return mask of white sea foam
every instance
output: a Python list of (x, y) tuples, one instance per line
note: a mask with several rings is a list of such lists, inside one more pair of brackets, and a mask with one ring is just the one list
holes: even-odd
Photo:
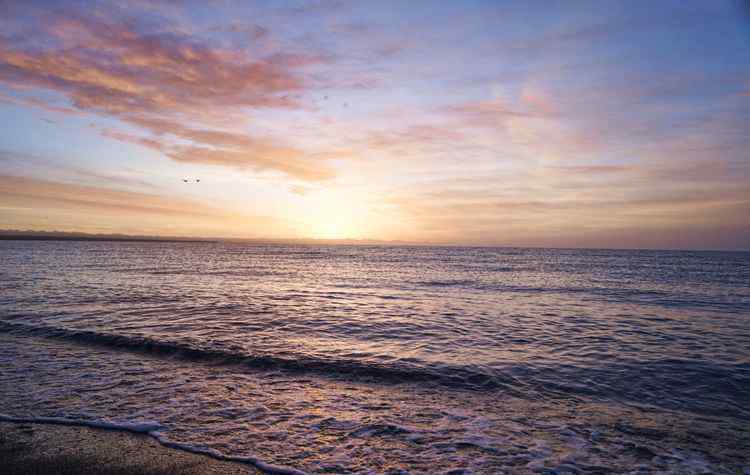
[(209, 456), (218, 460), (229, 461), (252, 465), (265, 472), (271, 475), (308, 475), (307, 473), (293, 468), (279, 465), (275, 465), (264, 461), (256, 457), (236, 456), (226, 455), (214, 449), (209, 449), (185, 443), (180, 443), (172, 441), (167, 437), (160, 433), (152, 433), (151, 435), (157, 439), (164, 446), (198, 454)]
[(77, 426), (86, 426), (90, 427), (116, 430), (120, 430), (137, 433), (142, 433), (152, 435), (164, 427), (156, 421), (130, 421), (96, 420), (73, 419), (57, 417), (18, 417), (0, 413), (0, 421), (20, 423), (38, 423), (62, 425)]
[[(700, 453), (700, 447), (687, 447), (681, 453), (669, 439), (658, 442), (639, 436), (650, 432), (616, 422), (638, 418), (639, 412), (608, 406), (603, 410), (575, 404), (554, 408), (543, 401), (537, 404), (504, 396), (479, 392), (446, 392), (441, 387), (425, 385), (387, 386), (362, 382), (299, 378), (274, 370), (263, 372), (219, 365), (187, 364), (180, 359), (151, 358), (138, 353), (120, 352), (44, 339), (0, 335), (0, 361), (13, 361), (13, 365), (0, 367), (1, 421), (81, 425), (149, 434), (165, 446), (255, 466), (269, 474), (297, 475), (335, 470), (361, 474), (405, 470), (413, 474), (457, 473), (494, 474), (516, 466), (537, 470), (575, 467), (583, 473), (587, 466), (637, 466), (644, 463), (657, 463), (662, 473), (684, 474), (706, 469), (718, 474), (732, 473)], [(587, 417), (604, 412), (616, 415), (610, 425)], [(688, 416), (679, 433), (700, 424)], [(672, 426), (681, 420), (671, 413), (665, 416)], [(659, 413), (649, 413), (649, 421), (657, 420)]]
[(75, 419), (56, 417), (18, 417), (0, 413), (0, 421), (5, 422), (80, 426), (113, 430), (118, 430), (149, 435), (166, 447), (211, 457), (219, 460), (228, 461), (252, 465), (271, 475), (309, 475), (304, 472), (290, 467), (286, 467), (269, 463), (254, 457), (229, 456), (213, 449), (208, 449), (185, 443), (174, 442), (160, 432), (165, 427), (156, 421), (124, 421)]

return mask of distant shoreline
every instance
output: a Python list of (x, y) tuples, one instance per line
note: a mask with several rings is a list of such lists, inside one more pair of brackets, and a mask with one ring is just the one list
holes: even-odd
[(267, 238), (208, 237), (192, 236), (160, 236), (113, 234), (91, 234), (71, 232), (16, 230), (0, 229), (0, 241), (79, 241), (126, 242), (147, 243), (151, 242), (174, 243), (220, 243), (258, 245), (319, 246), (366, 246), (389, 247), (420, 247), (498, 249), (539, 249), (562, 250), (608, 251), (690, 252), (749, 253), (750, 249), (692, 249), (675, 247), (662, 249), (646, 247), (641, 248), (591, 247), (547, 247), (535, 245), (521, 246), (515, 245), (435, 242), (385, 241), (366, 239), (353, 240), (349, 239), (303, 239)]
[(0, 235), (0, 241), (91, 241), (114, 242), (152, 242), (175, 243), (215, 243), (215, 240), (166, 239), (146, 238), (124, 237), (101, 237), (69, 236), (47, 236), (25, 235)]

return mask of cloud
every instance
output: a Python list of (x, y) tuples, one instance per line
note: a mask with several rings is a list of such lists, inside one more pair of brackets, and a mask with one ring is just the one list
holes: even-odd
[(46, 33), (47, 38), (56, 42), (58, 47), (29, 50), (15, 48), (13, 42), (7, 39), (0, 40), (0, 79), (8, 83), (40, 86), (67, 94), (77, 107), (118, 114), (138, 112), (193, 111), (198, 107), (232, 106), (265, 107), (292, 106), (282, 94), (303, 89), (302, 81), (292, 69), (303, 62), (299, 55), (292, 57), (277, 56), (263, 59), (247, 58), (237, 52), (198, 44), (193, 38), (176, 33), (141, 33), (131, 26), (90, 17), (73, 16), (49, 18)]
[(572, 166), (560, 166), (546, 167), (549, 169), (563, 174), (582, 175), (593, 175), (616, 174), (626, 173), (633, 170), (632, 166), (600, 165), (579, 165), (575, 166), (571, 165)]
[[(735, 187), (719, 193), (714, 190), (673, 190), (660, 196), (645, 196), (641, 198), (615, 199), (594, 195), (584, 199), (573, 196), (563, 198), (550, 196), (539, 200), (519, 200), (477, 196), (460, 198), (460, 193), (450, 192), (439, 198), (413, 195), (409, 199), (399, 198), (396, 204), (414, 229), (427, 239), (446, 242), (470, 242), (487, 244), (528, 245), (585, 246), (597, 241), (579, 242), (579, 237), (595, 234), (599, 237), (598, 247), (631, 247), (639, 245), (636, 241), (626, 242), (614, 230), (624, 230), (651, 240), (652, 246), (665, 248), (676, 247), (672, 239), (682, 232), (683, 238), (720, 226), (742, 229), (749, 229), (750, 192), (747, 188)], [(710, 240), (696, 247), (711, 247)], [(658, 233), (669, 233), (657, 240)], [(615, 238), (607, 243), (603, 237)]]
[(501, 124), (506, 120), (512, 118), (518, 118), (541, 117), (541, 114), (534, 111), (521, 111), (515, 110), (498, 100), (489, 100), (485, 101), (477, 101), (453, 105), (443, 108), (443, 112), (457, 117), (464, 125), (473, 126), (486, 126), (495, 127)]
[(235, 33), (239, 33), (247, 36), (251, 39), (256, 41), (258, 40), (267, 38), (270, 33), (268, 28), (255, 24), (246, 24), (238, 21), (234, 21), (226, 25), (218, 25), (211, 28), (211, 31), (218, 31)]
[[(482, 176), (478, 174), (461, 179), (414, 182), (408, 186), (390, 189), (389, 201), (410, 225), (403, 238), (410, 239), (420, 236), (426, 240), (442, 242), (513, 245), (626, 247), (722, 247), (719, 243), (742, 242), (746, 248), (749, 240), (741, 234), (750, 227), (750, 189), (746, 182), (750, 168), (717, 158), (700, 162), (687, 162), (674, 158), (656, 163), (630, 163), (626, 165), (592, 164), (525, 167)], [(730, 234), (711, 241), (712, 229), (722, 229)]]
[(218, 210), (193, 202), (168, 198), (151, 194), (43, 180), (20, 176), (0, 175), (0, 195), (6, 203), (20, 202), (29, 206), (62, 209), (70, 208), (140, 214), (156, 214), (164, 216), (174, 216), (179, 215), (202, 218), (214, 218), (218, 214)]
[(191, 200), (145, 193), (10, 175), (0, 175), (0, 201), (4, 204), (0, 212), (0, 227), (39, 229), (74, 229), (86, 232), (108, 231), (130, 233), (145, 233), (183, 235), (232, 236), (268, 235), (271, 229), (283, 228), (285, 224), (271, 217), (239, 215)]
[(424, 124), (408, 126), (400, 129), (386, 130), (380, 130), (369, 133), (366, 139), (366, 146), (374, 148), (389, 148), (394, 147), (405, 148), (417, 146), (425, 146), (429, 144), (436, 146), (444, 146), (448, 144), (462, 140), (465, 135), (459, 131), (445, 127)]
[(308, 194), (310, 190), (308, 187), (306, 187), (298, 185), (294, 185), (290, 187), (290, 191), (295, 194), (300, 196), (304, 196)]
[(150, 138), (110, 129), (105, 129), (100, 132), (102, 136), (123, 142), (135, 144), (160, 152), (164, 151), (164, 146), (160, 141)]
[(299, 160), (297, 153), (292, 149), (287, 150), (277, 148), (265, 149), (257, 146), (250, 150), (230, 150), (224, 149), (220, 150), (203, 147), (177, 147), (166, 153), (169, 157), (178, 162), (210, 164), (228, 166), (241, 169), (249, 168), (257, 171), (272, 170), (279, 171), (295, 177), (310, 181), (318, 181), (332, 178), (334, 174), (331, 170), (303, 158)]
[(622, 161), (657, 160), (666, 156), (681, 154), (685, 161), (705, 159), (716, 153), (732, 153), (746, 145), (747, 123), (739, 106), (709, 110), (691, 104), (711, 96), (718, 102), (736, 96), (738, 76), (732, 75), (721, 77), (713, 73), (701, 72), (674, 78), (670, 77), (647, 78), (627, 85), (620, 80), (606, 87), (561, 87), (541, 77), (528, 79), (518, 91), (505, 97), (453, 105), (440, 109), (454, 129), (467, 130), (467, 136), (471, 136), (470, 130), (491, 131), (508, 143), (508, 150), (514, 149), (534, 161), (557, 161), (574, 159), (591, 163), (604, 156)]
[(78, 166), (56, 159), (10, 150), (0, 149), (0, 174), (14, 176), (18, 175), (30, 177), (44, 177), (47, 181), (54, 175), (54, 181), (64, 181), (79, 184), (93, 183), (104, 184), (130, 189), (146, 189), (153, 190), (157, 188), (155, 184), (142, 178), (143, 173), (133, 173), (133, 170), (126, 169), (113, 172), (105, 170), (95, 170)]
[[(153, 136), (140, 136), (110, 128), (101, 133), (107, 137), (148, 147), (178, 161), (227, 166), (250, 170), (268, 170), (288, 174), (298, 179), (315, 180), (333, 177), (330, 167), (314, 165), (314, 157), (270, 137), (257, 137), (245, 132), (220, 130), (226, 122), (248, 108), (300, 108), (293, 96), (306, 88), (302, 69), (325, 60), (320, 55), (278, 52), (261, 58), (249, 57), (241, 52), (198, 43), (193, 37), (171, 31), (143, 32), (133, 22), (115, 22), (96, 17), (72, 13), (66, 16), (50, 14), (45, 17), (44, 27), (32, 38), (0, 37), (0, 82), (12, 87), (35, 87), (61, 93), (70, 100), (74, 108), (57, 106), (34, 98), (12, 98), (3, 95), (2, 100), (68, 113), (85, 111), (107, 115), (144, 129)], [(177, 144), (185, 139), (194, 145)]]
[(8, 104), (29, 107), (27, 106), (34, 107), (50, 112), (77, 115), (82, 114), (82, 112), (76, 109), (68, 107), (56, 105), (34, 97), (18, 97), (7, 94), (0, 91), (0, 102)]
[(535, 161), (557, 161), (566, 156), (591, 154), (601, 146), (601, 138), (592, 128), (582, 127), (572, 111), (561, 109), (560, 99), (537, 87), (526, 83), (516, 98), (493, 98), (486, 100), (466, 102), (443, 107), (437, 111), (446, 117), (445, 127), (465, 131), (467, 137), (478, 137), (482, 134), (494, 143), (493, 148), (502, 152), (505, 157), (516, 156)]
[[(335, 175), (333, 169), (327, 165), (314, 153), (304, 153), (294, 148), (281, 145), (272, 140), (252, 137), (247, 134), (225, 131), (193, 128), (170, 120), (150, 117), (133, 117), (130, 122), (150, 131), (158, 137), (157, 139), (111, 130), (102, 130), (102, 135), (118, 140), (143, 146), (163, 153), (173, 160), (184, 163), (207, 164), (231, 167), (242, 170), (271, 171), (280, 172), (299, 179), (317, 181), (329, 179)], [(174, 139), (191, 142), (195, 145), (182, 145)]]

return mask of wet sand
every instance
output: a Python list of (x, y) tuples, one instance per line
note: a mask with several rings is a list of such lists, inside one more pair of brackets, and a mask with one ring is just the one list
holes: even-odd
[(87, 475), (91, 474), (112, 475), (211, 475), (246, 475), (263, 473), (252, 467), (218, 460), (204, 456), (164, 447), (147, 435), (112, 430), (54, 425), (0, 422), (0, 463), (3, 473), (19, 475)]

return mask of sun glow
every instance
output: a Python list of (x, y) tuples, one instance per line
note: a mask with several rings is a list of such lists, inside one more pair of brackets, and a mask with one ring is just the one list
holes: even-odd
[(367, 236), (368, 228), (372, 228), (373, 220), (368, 205), (361, 197), (353, 193), (333, 190), (321, 190), (312, 192), (304, 196), (303, 215), (300, 220), (303, 226), (302, 233), (305, 237), (317, 239), (361, 239)]

